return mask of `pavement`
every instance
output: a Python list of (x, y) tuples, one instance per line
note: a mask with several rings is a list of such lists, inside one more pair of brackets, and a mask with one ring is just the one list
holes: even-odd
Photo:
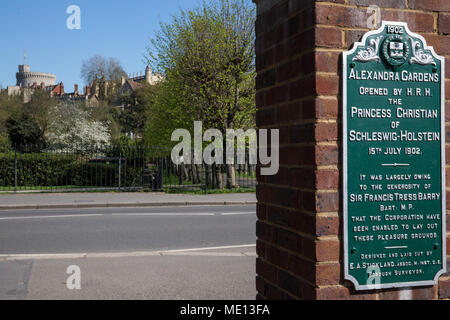
[[(112, 256), (77, 258), (52, 258), (0, 261), (0, 300), (210, 300), (254, 300), (256, 295), (255, 272), (255, 247), (237, 247), (228, 249), (214, 248), (210, 250), (166, 252), (157, 252), (125, 257)], [(78, 288), (70, 287), (74, 282), (72, 275), (74, 275), (73, 266), (78, 267), (80, 278)]]
[(127, 207), (178, 206), (203, 205), (235, 205), (256, 204), (256, 197), (255, 193), (238, 193), (202, 195), (190, 194), (143, 193), (29, 193), (19, 193), (17, 194), (0, 194), (0, 210), (39, 209), (83, 208)]

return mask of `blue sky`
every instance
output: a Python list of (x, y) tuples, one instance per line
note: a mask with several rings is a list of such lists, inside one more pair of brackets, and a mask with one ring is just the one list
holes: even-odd
[[(4, 87), (16, 84), (15, 76), (18, 65), (24, 62), (24, 51), (27, 55), (26, 64), (30, 65), (32, 71), (46, 72), (57, 74), (57, 82), (63, 81), (67, 92), (73, 91), (73, 86), (76, 82), (81, 88), (84, 84), (80, 76), (80, 70), (82, 62), (96, 54), (119, 59), (127, 73), (144, 72), (145, 66), (142, 58), (150, 39), (159, 28), (159, 21), (170, 22), (172, 16), (182, 9), (189, 9), (201, 4), (201, 0), (130, 0), (126, 1), (108, 0), (42, 0), (38, 1), (22, 0), (0, 1), (0, 84)], [(69, 30), (66, 26), (66, 22), (70, 15), (65, 12), (70, 5), (78, 5), (81, 10), (81, 30)]]

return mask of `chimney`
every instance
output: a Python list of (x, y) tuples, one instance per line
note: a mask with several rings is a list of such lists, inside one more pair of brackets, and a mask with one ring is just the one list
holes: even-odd
[(75, 84), (74, 87), (74, 95), (77, 96), (79, 95), (78, 88), (78, 84)]
[(90, 88), (91, 87), (87, 86), (85, 88), (85, 96), (90, 96)]
[(64, 85), (62, 81), (60, 84), (60, 92), (61, 90), (60, 94), (63, 95), (64, 95), (65, 91), (64, 90)]

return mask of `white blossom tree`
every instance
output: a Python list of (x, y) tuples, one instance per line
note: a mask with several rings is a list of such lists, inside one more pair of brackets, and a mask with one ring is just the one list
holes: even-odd
[(92, 120), (88, 111), (83, 109), (79, 104), (67, 102), (61, 102), (50, 111), (50, 121), (46, 137), (47, 142), (52, 145), (65, 145), (85, 147), (99, 147), (109, 145), (111, 137), (108, 120), (104, 122)]

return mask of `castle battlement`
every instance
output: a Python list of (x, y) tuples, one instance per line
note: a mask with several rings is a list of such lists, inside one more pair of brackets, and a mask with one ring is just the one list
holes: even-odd
[(16, 78), (17, 82), (16, 85), (23, 88), (27, 88), (32, 86), (35, 84), (39, 85), (44, 84), (45, 87), (50, 86), (56, 86), (56, 75), (54, 74), (39, 72), (31, 72), (30, 66), (26, 65), (18, 65), (19, 72), (16, 73)]

